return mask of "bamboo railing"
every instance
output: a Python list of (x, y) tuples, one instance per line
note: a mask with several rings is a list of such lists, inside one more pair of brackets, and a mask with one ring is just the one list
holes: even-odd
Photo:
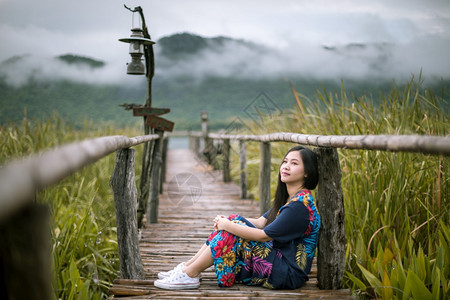
[[(130, 147), (154, 140), (160, 140), (160, 135), (155, 134), (130, 138), (123, 136), (107, 136), (70, 144), (22, 159), (14, 161), (0, 169), (0, 298), (19, 299), (54, 299), (54, 293), (52, 289), (50, 220), (48, 207), (34, 203), (36, 192), (56, 183), (84, 167), (117, 150), (116, 164), (111, 181), (115, 201), (120, 269), (122, 278), (143, 278), (144, 272), (139, 253), (136, 210), (137, 206), (137, 194), (134, 179), (134, 164), (135, 150)], [(153, 168), (160, 168), (161, 147), (155, 147)], [(155, 190), (159, 188), (159, 176), (153, 176), (151, 181)], [(150, 202), (157, 203), (158, 191), (149, 198)], [(159, 174), (159, 170), (152, 170), (152, 174)]]
[[(271, 142), (286, 142), (317, 147), (315, 151), (318, 156), (319, 178), (319, 183), (316, 196), (318, 210), (320, 211), (322, 221), (317, 254), (318, 284), (320, 289), (341, 289), (345, 265), (346, 240), (345, 235), (345, 215), (343, 197), (341, 186), (341, 173), (337, 148), (368, 150), (377, 150), (397, 152), (407, 152), (450, 156), (450, 137), (407, 135), (349, 135), (345, 136), (331, 135), (311, 135), (283, 132), (260, 135), (242, 135), (218, 134), (209, 133), (207, 112), (202, 112), (202, 132), (188, 132), (190, 149), (201, 157), (205, 157), (211, 166), (217, 166), (217, 151), (213, 140), (221, 141), (222, 155), (223, 182), (231, 181), (230, 170), (230, 141), (239, 141), (239, 154), (241, 195), (242, 199), (247, 197), (246, 142), (260, 142), (259, 192), (260, 210), (262, 214), (270, 208), (270, 202)], [(203, 138), (204, 149), (200, 149), (201, 142)]]
[(159, 135), (149, 135), (129, 138), (124, 136), (109, 136), (90, 139), (77, 143), (70, 144), (39, 154), (33, 155), (22, 160), (17, 160), (10, 163), (0, 170), (0, 221), (20, 208), (31, 200), (36, 192), (44, 188), (57, 183), (64, 178), (74, 173), (84, 167), (117, 150), (134, 146), (153, 140), (158, 139)]
[[(137, 225), (137, 193), (134, 176), (135, 150), (129, 148), (155, 139), (155, 146), (152, 156), (150, 188), (146, 212), (148, 222), (157, 223), (159, 195), (162, 190), (162, 182), (165, 176), (165, 163), (167, 147), (167, 139), (161, 133), (130, 138), (123, 136), (101, 137), (67, 145), (22, 159), (14, 161), (0, 169), (0, 270), (4, 275), (0, 275), (0, 288), (15, 297), (24, 298), (48, 299), (53, 297), (51, 282), (51, 247), (48, 209), (35, 203), (36, 192), (56, 183), (99, 159), (116, 151), (116, 164), (110, 183), (114, 193), (116, 213), (121, 278), (130, 279), (142, 279), (144, 274), (138, 246)], [(315, 150), (319, 157), (319, 171), (321, 175), (317, 192), (318, 208), (322, 216), (322, 226), (318, 249), (318, 286), (323, 289), (341, 289), (345, 255), (344, 209), (341, 185), (341, 175), (336, 148), (411, 152), (450, 156), (450, 138), (430, 136), (327, 136), (290, 133), (277, 133), (262, 135), (233, 135), (209, 133), (206, 112), (202, 116), (202, 132), (177, 132), (166, 136), (189, 136), (191, 150), (207, 160), (213, 167), (218, 168), (217, 157), (214, 140), (222, 141), (223, 157), (222, 165), (224, 182), (231, 181), (230, 170), (230, 141), (239, 141), (241, 198), (247, 198), (246, 157), (246, 142), (260, 142), (260, 153), (259, 192), (261, 212), (268, 210), (270, 206), (270, 186), (271, 142), (288, 142), (318, 147)], [(201, 143), (199, 139), (203, 139), (204, 149), (200, 149)]]

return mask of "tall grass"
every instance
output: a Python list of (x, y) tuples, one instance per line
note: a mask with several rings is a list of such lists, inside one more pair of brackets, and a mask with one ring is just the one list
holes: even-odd
[[(112, 191), (109, 185), (109, 180), (113, 170), (115, 156), (112, 154), (89, 166), (64, 180), (56, 186), (44, 190), (37, 195), (38, 202), (49, 204), (52, 219), (53, 265), (55, 299), (106, 299), (109, 285), (116, 277), (119, 269), (114, 206)], [(24, 119), (20, 124), (8, 124), (0, 127), (1, 152), (0, 165), (6, 163), (13, 158), (20, 157), (46, 149), (67, 143), (97, 136), (123, 134), (131, 136), (136, 129), (129, 128), (122, 131), (111, 126), (105, 125), (99, 127), (87, 121), (82, 128), (76, 129), (58, 116), (54, 115), (46, 121)]]
[[(448, 299), (450, 295), (450, 257), (449, 169), (450, 157), (376, 151), (344, 150), (339, 150), (346, 215), (347, 254), (344, 284), (362, 297), (409, 299)], [(105, 299), (108, 286), (117, 275), (118, 265), (113, 199), (109, 181), (114, 164), (113, 154), (66, 179), (56, 186), (39, 193), (37, 201), (49, 204), (52, 214), (53, 262), (55, 297), (61, 299)], [(262, 133), (285, 131), (309, 134), (415, 134), (448, 135), (449, 105), (444, 99), (412, 80), (403, 87), (393, 85), (389, 94), (369, 95), (357, 98), (347, 95), (344, 86), (340, 94), (329, 94), (323, 89), (311, 100), (299, 94), (299, 107), (284, 113), (278, 118), (266, 119), (264, 131), (255, 125), (251, 132)], [(55, 115), (47, 121), (32, 121), (25, 119), (19, 124), (8, 124), (0, 127), (0, 166), (12, 159), (66, 143), (90, 137), (121, 134), (131, 136), (143, 134), (137, 128), (128, 128), (121, 131), (111, 126), (95, 126), (86, 120), (83, 128), (76, 129)], [(250, 142), (247, 147), (250, 192), (258, 197), (259, 144)], [(272, 178), (276, 178), (280, 160), (292, 143), (272, 143)], [(239, 167), (236, 163), (231, 171), (238, 181)], [(232, 162), (238, 162), (236, 150)], [(139, 180), (139, 163), (135, 174)], [(275, 179), (271, 188), (275, 191)]]
[[(339, 149), (346, 217), (347, 252), (344, 284), (360, 296), (387, 299), (448, 299), (450, 295), (450, 234), (449, 223), (450, 217), (449, 194), (449, 157), (402, 153)], [(343, 85), (341, 94), (329, 94), (324, 89), (311, 100), (299, 94), (299, 107), (274, 119), (266, 118), (264, 131), (254, 125), (253, 132), (262, 133), (285, 131), (307, 134), (338, 135), (390, 134), (449, 135), (449, 103), (429, 90), (424, 89), (413, 79), (402, 87), (393, 85), (390, 94), (366, 95), (359, 98), (348, 96)], [(250, 192), (257, 196), (259, 145), (251, 143), (247, 147)], [(272, 143), (272, 178), (276, 178), (281, 157), (293, 144), (281, 143)], [(239, 165), (234, 165), (233, 176), (239, 181)]]

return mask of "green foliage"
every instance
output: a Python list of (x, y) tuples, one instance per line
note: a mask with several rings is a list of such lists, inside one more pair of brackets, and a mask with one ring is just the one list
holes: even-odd
[[(362, 297), (413, 299), (447, 299), (450, 295), (450, 243), (448, 189), (449, 184), (448, 167), (450, 162), (448, 157), (374, 151), (344, 150), (339, 150), (346, 215), (347, 252), (345, 285)], [(39, 193), (38, 201), (49, 204), (52, 212), (53, 259), (55, 272), (55, 296), (64, 299), (82, 298), (97, 299), (106, 298), (106, 289), (118, 271), (114, 210), (109, 180), (114, 163), (111, 155), (66, 179), (57, 186)], [(341, 92), (329, 92), (326, 87), (312, 96), (300, 95), (300, 107), (284, 112), (278, 117), (266, 118), (264, 124), (248, 124), (253, 133), (292, 132), (307, 134), (415, 134), (448, 135), (448, 103), (445, 86), (437, 93), (412, 80), (404, 86), (395, 86), (374, 96), (370, 93), (351, 93), (342, 86)], [(122, 134), (129, 136), (139, 135), (134, 127), (121, 129), (111, 125), (98, 126), (87, 120), (76, 125), (66, 122), (66, 118), (52, 115), (48, 121), (23, 119), (0, 126), (0, 164), (48, 148), (89, 137)], [(248, 168), (250, 192), (258, 198), (259, 143), (247, 143)], [(279, 164), (284, 153), (293, 145), (286, 143), (272, 143), (272, 179), (277, 177)], [(204, 84), (204, 96), (197, 90), (194, 98), (202, 96), (204, 101), (215, 93), (226, 95), (226, 89), (221, 88), (221, 80), (212, 78)], [(164, 88), (173, 93), (170, 98), (179, 100), (179, 107), (191, 107), (196, 103), (183, 103), (183, 89), (189, 86), (188, 82), (171, 90), (169, 85)], [(253, 100), (255, 95), (251, 89), (244, 98), (234, 97), (235, 92), (227, 95), (239, 109), (238, 114), (242, 116), (243, 98)], [(83, 95), (85, 86), (62, 82), (79, 95)], [(236, 87), (236, 95), (248, 83), (227, 79)], [(239, 179), (239, 165), (232, 165), (233, 178)], [(34, 89), (44, 89), (51, 95), (50, 87), (34, 83)], [(198, 112), (186, 108), (186, 115), (195, 114), (194, 120), (198, 120)], [(255, 90), (272, 88), (268, 80), (266, 88), (255, 83)], [(224, 120), (227, 114), (223, 113), (210, 118)], [(237, 150), (234, 144), (233, 162), (238, 162)], [(224, 111), (225, 107), (221, 102), (216, 109)], [(271, 191), (275, 192), (275, 180), (272, 181)], [(295, 98), (290, 94), (289, 100), (295, 103)], [(138, 163), (135, 175), (140, 175)], [(78, 107), (72, 107), (73, 112), (78, 112)], [(272, 98), (280, 99), (275, 92)], [(307, 87), (300, 84), (300, 91)], [(185, 118), (186, 122), (197, 122)]]
[[(121, 88), (113, 85), (94, 85), (69, 81), (44, 81), (30, 80), (25, 86), (17, 87), (8, 86), (0, 80), (0, 123), (3, 124), (10, 122), (18, 123), (24, 118), (28, 118), (44, 120), (50, 117), (53, 113), (57, 112), (59, 116), (78, 128), (82, 128), (86, 120), (90, 120), (98, 124), (109, 122), (113, 123), (116, 127), (121, 126), (129, 126), (137, 123), (137, 118), (133, 118), (132, 113), (126, 111), (118, 105), (125, 102), (143, 102), (134, 100), (139, 97), (132, 89)], [(124, 97), (128, 94), (128, 98)]]
[[(52, 218), (52, 228), (54, 283), (55, 295), (56, 299), (106, 299), (109, 285), (116, 277), (119, 269), (114, 206), (112, 192), (108, 183), (114, 167), (114, 155), (110, 155), (87, 167), (59, 183), (55, 186), (38, 193), (37, 198), (39, 202), (49, 204)], [(125, 133), (111, 126), (100, 126), (94, 127), (91, 122), (85, 122), (84, 126), (78, 130), (54, 114), (49, 120), (45, 121), (24, 119), (18, 124), (10, 123), (6, 126), (0, 127), (0, 148), (2, 154), (0, 164), (4, 164), (14, 158), (20, 157), (71, 142), (99, 136), (123, 134)], [(139, 135), (134, 128), (127, 128), (126, 133)]]
[[(63, 118), (80, 129), (85, 119), (91, 120), (97, 124), (110, 122), (117, 126), (132, 126), (140, 123), (141, 119), (133, 117), (131, 111), (126, 111), (118, 104), (127, 103), (145, 104), (147, 84), (144, 77), (137, 77), (133, 87), (122, 84), (91, 84), (65, 80), (56, 80), (32, 79), (20, 87), (9, 86), (0, 74), (0, 125), (9, 122), (20, 122), (24, 117), (46, 119), (55, 111)], [(297, 104), (292, 94), (287, 81), (281, 78), (266, 78), (252, 79), (212, 76), (200, 79), (193, 75), (166, 78), (158, 75), (159, 69), (165, 60), (156, 60), (156, 73), (152, 83), (152, 106), (170, 108), (171, 112), (163, 117), (175, 122), (175, 130), (200, 129), (200, 114), (202, 110), (208, 111), (212, 129), (224, 128), (237, 116), (247, 119), (246, 109), (261, 92), (265, 92), (280, 109), (287, 110)], [(326, 105), (314, 96), (318, 87), (322, 86), (327, 92), (323, 97), (341, 93), (341, 84), (337, 81), (326, 81), (300, 77), (288, 78), (305, 97), (314, 101), (313, 105)], [(389, 93), (390, 83), (385, 81), (347, 80), (346, 85), (347, 92), (359, 99), (381, 90), (385, 93)], [(427, 86), (434, 89), (437, 93), (449, 86), (447, 80), (428, 82)]]
[[(347, 255), (346, 262), (345, 284), (361, 297), (389, 299), (447, 299), (450, 295), (450, 251), (449, 238), (450, 208), (448, 194), (450, 157), (405, 153), (339, 149), (346, 216)], [(413, 79), (402, 87), (393, 85), (390, 91), (376, 95), (349, 96), (343, 85), (341, 93), (329, 93), (324, 89), (311, 98), (300, 94), (300, 107), (276, 118), (265, 118), (264, 130), (255, 125), (251, 127), (253, 133), (259, 134), (284, 131), (306, 134), (341, 135), (391, 134), (448, 135), (448, 102), (442, 93), (439, 97), (433, 90), (425, 88)], [(251, 194), (258, 196), (259, 143), (247, 143), (249, 186)], [(272, 179), (277, 178), (279, 164), (285, 152), (294, 145), (286, 143), (272, 143)], [(239, 180), (239, 165), (233, 165), (233, 177)], [(232, 161), (239, 162), (236, 147)], [(270, 190), (275, 191), (275, 179)]]

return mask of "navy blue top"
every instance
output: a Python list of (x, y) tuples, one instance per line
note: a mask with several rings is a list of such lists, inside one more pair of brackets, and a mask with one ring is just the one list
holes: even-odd
[[(231, 286), (235, 279), (249, 285), (261, 285), (266, 288), (279, 289), (295, 289), (301, 287), (308, 279), (318, 239), (318, 234), (320, 226), (320, 217), (316, 209), (311, 193), (307, 190), (297, 192), (295, 196), (291, 197), (285, 205), (279, 209), (277, 216), (272, 223), (266, 226), (263, 230), (272, 240), (265, 242), (254, 241), (235, 236), (225, 231), (212, 232), (206, 243), (210, 246), (219, 286)], [(251, 222), (239, 215), (230, 215), (228, 219), (238, 224), (246, 226), (255, 227)], [(263, 215), (267, 219), (267, 213)]]
[[(281, 254), (281, 258), (280, 262), (273, 262), (273, 267), (272, 274), (283, 278), (277, 278), (278, 280), (292, 281), (292, 287), (297, 287), (303, 285), (304, 281), (308, 280), (307, 275), (310, 271), (318, 240), (318, 236), (320, 225), (320, 217), (315, 206), (311, 193), (306, 190), (302, 190), (290, 199), (288, 203), (281, 207), (275, 220), (264, 228), (264, 232), (273, 240), (273, 248), (278, 250)], [(263, 216), (266, 218), (268, 213), (267, 211)], [(275, 278), (269, 281), (273, 282)]]

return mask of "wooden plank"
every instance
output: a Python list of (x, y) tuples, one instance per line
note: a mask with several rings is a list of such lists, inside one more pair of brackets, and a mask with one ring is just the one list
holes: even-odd
[(150, 107), (143, 106), (139, 107), (133, 107), (133, 116), (141, 116), (156, 115), (160, 115), (165, 114), (170, 112), (170, 109), (168, 108), (162, 108)]
[(175, 122), (172, 122), (163, 118), (153, 115), (148, 115), (146, 121), (146, 123), (149, 127), (154, 128), (161, 131), (173, 131), (174, 123)]
[[(184, 203), (176, 204), (168, 198), (167, 183), (160, 200), (158, 223), (154, 224), (148, 224), (143, 228), (142, 237), (140, 241), (140, 251), (144, 267), (146, 272), (144, 280), (129, 280), (119, 279), (115, 280), (110, 290), (114, 299), (114, 292), (120, 293), (116, 298), (125, 299), (272, 299), (351, 299), (349, 290), (318, 290), (317, 285), (317, 269), (314, 263), (310, 279), (301, 289), (291, 290), (271, 290), (257, 286), (248, 286), (241, 284), (236, 284), (229, 288), (219, 288), (213, 266), (203, 272), (200, 287), (194, 290), (171, 291), (156, 288), (153, 283), (157, 278), (157, 272), (170, 270), (179, 263), (192, 257), (205, 241), (212, 229), (212, 219), (218, 214), (227, 214), (237, 213), (247, 217), (260, 217), (260, 209), (258, 203), (250, 200), (240, 198), (240, 190), (235, 183), (224, 183), (220, 173), (215, 171), (208, 167), (198, 163), (194, 158), (194, 154), (186, 149), (169, 150), (168, 155), (167, 177), (169, 182), (176, 175), (182, 172), (190, 172), (201, 180), (203, 192), (196, 202), (188, 205)], [(135, 295), (146, 291), (147, 295)]]

